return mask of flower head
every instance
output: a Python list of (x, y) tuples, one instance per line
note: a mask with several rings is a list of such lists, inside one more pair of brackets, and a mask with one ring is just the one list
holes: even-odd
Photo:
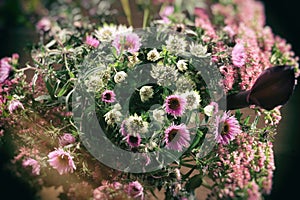
[(91, 36), (86, 36), (86, 40), (85, 43), (90, 46), (96, 48), (99, 46), (100, 42), (96, 39)]
[(181, 95), (186, 99), (187, 104), (186, 105), (186, 109), (191, 110), (193, 110), (199, 108), (201, 99), (199, 93), (195, 91), (188, 91)]
[(154, 109), (156, 110), (153, 110), (152, 118), (157, 122), (161, 123), (162, 124), (165, 118), (165, 112), (163, 110), (159, 109)]
[(125, 80), (127, 76), (126, 72), (122, 71), (120, 71), (116, 73), (114, 77), (115, 84), (116, 83), (120, 83), (124, 81), (125, 81)]
[(41, 20), (40, 19), (36, 25), (36, 29), (39, 31), (43, 31), (46, 32), (50, 30), (51, 26), (51, 22), (49, 18), (45, 17), (44, 16)]
[(143, 200), (144, 198), (143, 187), (138, 181), (134, 181), (134, 182), (129, 183), (127, 187), (127, 192), (129, 196), (136, 199), (137, 198), (141, 199)]
[(140, 90), (139, 92), (142, 103), (143, 102), (147, 101), (151, 98), (152, 98), (154, 93), (153, 90), (152, 86), (143, 86)]
[(106, 123), (109, 125), (113, 125), (114, 123), (119, 122), (121, 121), (122, 113), (120, 112), (121, 108), (122, 107), (118, 104), (114, 105), (113, 109), (108, 112), (104, 115)]
[(118, 54), (122, 53), (120, 52), (123, 51), (133, 53), (138, 52), (142, 44), (141, 43), (139, 36), (135, 33), (121, 33), (123, 34), (118, 34), (115, 38), (112, 44), (116, 49)]
[(161, 63), (159, 63), (155, 65), (152, 65), (152, 68), (150, 74), (153, 78), (157, 80), (157, 84), (163, 86), (169, 86), (173, 84), (177, 79), (178, 74), (178, 70), (173, 66), (168, 65), (164, 65)]
[(188, 76), (181, 76), (177, 79), (176, 84), (176, 88), (178, 93), (183, 93), (196, 87), (195, 82)]
[(186, 40), (182, 37), (180, 37), (177, 35), (170, 35), (166, 42), (166, 48), (168, 51), (177, 55), (185, 52), (186, 50), (187, 44)]
[(20, 107), (20, 108), (24, 109), (23, 104), (18, 100), (12, 100), (9, 105), (8, 108), (9, 112), (12, 113), (13, 113), (13, 111)]
[(237, 43), (234, 47), (232, 51), (232, 61), (233, 65), (237, 67), (241, 67), (245, 64), (246, 60), (246, 55), (244, 45), (240, 43)]
[(104, 26), (103, 27), (99, 27), (98, 30), (95, 30), (95, 36), (101, 41), (106, 42), (110, 42), (114, 39), (117, 29), (118, 28), (114, 25), (110, 25), (104, 24)]
[(12, 67), (9, 63), (9, 59), (7, 58), (2, 58), (0, 61), (0, 83), (3, 83), (9, 76), (11, 69), (12, 71)]
[(237, 134), (241, 133), (241, 129), (238, 120), (233, 116), (229, 116), (229, 113), (225, 113), (221, 116), (223, 117), (218, 116), (216, 117), (216, 121), (218, 125), (218, 128), (216, 129), (216, 133), (215, 137), (217, 142), (221, 144), (229, 144), (229, 142), (235, 138)]
[(130, 145), (129, 146), (133, 148), (133, 147), (137, 147), (140, 146), (141, 140), (141, 138), (139, 134), (133, 135), (128, 134), (125, 138), (126, 138), (126, 142)]
[(101, 100), (106, 103), (112, 103), (116, 100), (115, 97), (116, 96), (114, 92), (115, 91), (110, 90), (106, 90), (102, 93), (101, 97), (103, 98)]
[(204, 114), (210, 117), (211, 117), (219, 112), (219, 107), (217, 103), (215, 102), (211, 102), (210, 104), (204, 107)]
[(59, 138), (59, 144), (60, 146), (64, 146), (75, 143), (76, 139), (75, 138), (72, 134), (68, 133), (64, 133), (64, 135), (60, 137)]
[(23, 160), (22, 165), (24, 167), (26, 167), (31, 166), (32, 168), (32, 174), (35, 175), (39, 175), (40, 173), (40, 166), (39, 162), (34, 159), (30, 158)]
[(187, 63), (186, 62), (188, 61), (184, 60), (179, 60), (176, 65), (179, 71), (183, 72), (183, 71), (187, 70)]
[(186, 99), (179, 95), (171, 95), (167, 97), (164, 104), (165, 110), (167, 113), (172, 115), (176, 117), (182, 115), (185, 109), (186, 103)]
[(58, 171), (60, 175), (65, 174), (69, 172), (73, 173), (73, 169), (74, 171), (76, 169), (72, 156), (67, 152), (62, 149), (57, 149), (57, 150), (50, 152), (48, 155), (49, 160), (48, 161), (50, 165), (51, 166)]
[(197, 57), (206, 57), (210, 55), (211, 54), (207, 53), (207, 47), (200, 44), (196, 44), (192, 43), (189, 47), (190, 47), (190, 50), (191, 54)]
[(175, 125), (173, 124), (165, 130), (165, 136), (164, 140), (166, 143), (166, 148), (179, 151), (182, 151), (183, 147), (188, 147), (190, 139), (190, 134), (185, 124)]
[(148, 130), (148, 122), (144, 121), (143, 121), (142, 117), (137, 115), (137, 114), (132, 115), (128, 118), (123, 121), (121, 125), (121, 131), (122, 135), (127, 136), (128, 134), (130, 135), (137, 136), (137, 135), (146, 133)]
[(160, 54), (155, 47), (154, 49), (153, 49), (147, 53), (147, 60), (152, 61), (153, 61), (153, 62), (158, 60), (160, 58)]

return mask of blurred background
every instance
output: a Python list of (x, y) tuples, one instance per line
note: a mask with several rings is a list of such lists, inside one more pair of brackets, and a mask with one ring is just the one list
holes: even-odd
[[(300, 176), (298, 162), (300, 158), (300, 135), (298, 126), (300, 121), (298, 115), (300, 112), (300, 86), (297, 85), (294, 94), (288, 103), (282, 108), (282, 120), (280, 124), (278, 133), (275, 140), (275, 160), (276, 168), (273, 183), (273, 189), (271, 195), (266, 197), (267, 200), (284, 199), (294, 199), (299, 196)], [(34, 30), (35, 26), (31, 23), (37, 19), (39, 15), (43, 15), (46, 12), (41, 5), (40, 0), (0, 0), (0, 57), (9, 56), (16, 52), (20, 54), (20, 61), (23, 65), (28, 59), (29, 52), (27, 48), (32, 42), (37, 41), (37, 36)], [(300, 23), (296, 22), (299, 18), (298, 13), (298, 2), (295, 0), (263, 0), (265, 7), (267, 24), (271, 27), (274, 33), (286, 39), (291, 44), (296, 55), (300, 57)], [(0, 149), (0, 184), (0, 190), (1, 200), (6, 194), (10, 194), (10, 199), (13, 199), (13, 193), (23, 193), (23, 199), (30, 199), (31, 193), (25, 183), (20, 183), (17, 178), (13, 176), (10, 172), (2, 168), (3, 164), (9, 160), (12, 155), (6, 153), (7, 149)]]

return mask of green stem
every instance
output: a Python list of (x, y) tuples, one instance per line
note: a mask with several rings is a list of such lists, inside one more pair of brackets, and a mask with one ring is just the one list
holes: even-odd
[(132, 25), (132, 19), (130, 5), (129, 0), (121, 0), (121, 3), (124, 11), (127, 18), (128, 23), (131, 27)]
[(149, 17), (150, 13), (150, 10), (148, 6), (147, 5), (147, 9), (146, 7), (144, 11), (143, 22), (143, 29), (145, 29), (148, 24)]

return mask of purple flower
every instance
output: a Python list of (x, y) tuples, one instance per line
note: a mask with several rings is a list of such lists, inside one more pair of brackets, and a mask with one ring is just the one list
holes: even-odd
[(59, 145), (63, 147), (64, 146), (75, 143), (76, 139), (75, 138), (72, 134), (67, 133), (66, 132), (63, 136), (59, 137)]
[(8, 107), (9, 112), (12, 114), (14, 110), (15, 110), (20, 107), (20, 108), (24, 109), (23, 104), (18, 100), (12, 100), (10, 103), (10, 105)]
[(127, 192), (129, 196), (136, 199), (138, 198), (143, 200), (144, 199), (143, 186), (137, 181), (136, 181), (129, 183), (129, 185), (127, 187)]
[(167, 97), (164, 104), (165, 110), (167, 113), (172, 115), (176, 117), (182, 115), (185, 109), (186, 101), (186, 99), (178, 95), (171, 95)]
[(32, 174), (35, 175), (39, 175), (40, 173), (40, 166), (39, 162), (34, 159), (31, 158), (27, 158), (29, 159), (23, 160), (22, 165), (24, 167), (26, 167), (31, 166), (32, 168)]
[(175, 125), (173, 124), (165, 130), (165, 136), (164, 140), (166, 143), (166, 148), (174, 150), (181, 151), (183, 147), (188, 147), (190, 139), (190, 134), (185, 124)]
[(116, 49), (118, 54), (120, 54), (121, 51), (129, 52), (133, 54), (139, 50), (141, 46), (141, 42), (139, 36), (135, 33), (121, 33), (123, 34), (118, 34), (115, 38), (112, 44)]
[(99, 46), (100, 42), (96, 39), (91, 36), (86, 36), (86, 40), (85, 43), (90, 46), (96, 48)]
[(234, 47), (232, 51), (232, 62), (234, 66), (238, 67), (242, 67), (245, 63), (246, 59), (246, 55), (244, 46), (242, 44), (238, 43), (234, 46)]
[(106, 90), (102, 93), (101, 98), (102, 96), (102, 101), (108, 103), (112, 103), (116, 100), (115, 97), (116, 96), (114, 92), (115, 91), (110, 90)]
[(50, 165), (51, 166), (58, 171), (60, 175), (65, 174), (69, 172), (73, 173), (73, 169), (74, 171), (76, 169), (72, 156), (67, 152), (66, 152), (62, 149), (57, 149), (57, 150), (50, 152), (48, 155), (49, 160), (48, 161)]
[(217, 143), (224, 144), (226, 145), (227, 144), (235, 138), (237, 134), (241, 133), (241, 129), (238, 120), (233, 116), (229, 116), (229, 113), (225, 113), (221, 116), (223, 117), (217, 116), (216, 119), (217, 127), (215, 135), (215, 140), (216, 138)]
[(12, 69), (11, 65), (9, 64), (9, 60), (11, 60), (7, 57), (3, 58), (2, 58), (0, 62), (0, 83), (3, 83), (9, 76), (9, 74)]
[(141, 138), (139, 134), (133, 135), (128, 134), (125, 138), (126, 138), (126, 142), (131, 146), (129, 147), (133, 147), (132, 148), (140, 146), (141, 140)]

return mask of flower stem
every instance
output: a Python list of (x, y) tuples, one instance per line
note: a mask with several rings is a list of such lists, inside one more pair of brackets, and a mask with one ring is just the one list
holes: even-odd
[(147, 24), (148, 26), (148, 22), (150, 11), (149, 7), (148, 6), (147, 9), (146, 7), (144, 11), (143, 22), (143, 29), (146, 28)]
[(132, 25), (132, 20), (131, 11), (130, 7), (129, 0), (121, 0), (121, 3), (124, 11), (127, 18), (128, 23), (131, 27)]

